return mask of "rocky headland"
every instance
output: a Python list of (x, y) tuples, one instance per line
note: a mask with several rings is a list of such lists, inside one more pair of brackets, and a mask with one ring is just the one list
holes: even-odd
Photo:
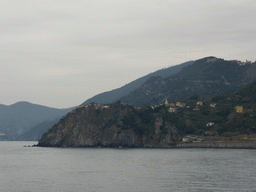
[(37, 146), (54, 147), (130, 147), (148, 147), (152, 148), (157, 147), (171, 147), (176, 145), (181, 138), (175, 126), (169, 121), (165, 120), (163, 113), (155, 111), (149, 107), (146, 117), (142, 117), (138, 110), (130, 106), (128, 106), (119, 102), (108, 106), (104, 106), (99, 104), (92, 104), (78, 107), (69, 113), (47, 132), (42, 137), (39, 141)]

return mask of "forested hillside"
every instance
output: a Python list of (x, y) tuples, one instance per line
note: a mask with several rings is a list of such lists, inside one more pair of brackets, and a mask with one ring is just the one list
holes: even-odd
[(131, 92), (126, 96), (120, 99), (121, 101), (130, 105), (136, 106), (149, 105), (157, 105), (163, 103), (167, 99), (171, 102), (179, 101), (179, 100), (187, 98), (193, 95), (197, 95), (201, 97), (210, 97), (216, 95), (220, 95), (227, 94), (232, 92), (237, 91), (250, 82), (256, 77), (255, 69), (256, 63), (243, 63), (236, 61), (226, 61), (226, 60), (213, 57), (208, 57), (195, 61), (193, 64), (183, 68), (179, 73), (163, 78), (159, 76), (152, 77), (146, 82), (141, 86), (135, 90)]
[(125, 85), (120, 88), (115, 89), (107, 92), (101, 93), (85, 101), (82, 105), (84, 105), (89, 104), (93, 102), (98, 103), (105, 103), (105, 104), (109, 103), (113, 103), (117, 101), (122, 97), (123, 97), (146, 82), (150, 77), (157, 76), (164, 78), (177, 73), (181, 71), (183, 67), (185, 67), (192, 64), (193, 62), (194, 61), (190, 61), (174, 66), (159, 70), (155, 72), (149, 74), (133, 81), (132, 82)]

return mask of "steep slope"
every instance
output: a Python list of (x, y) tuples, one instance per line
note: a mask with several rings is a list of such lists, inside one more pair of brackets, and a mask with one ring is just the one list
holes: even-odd
[(57, 118), (61, 118), (64, 115), (68, 113), (71, 109), (57, 109), (44, 106), (40, 105), (33, 104), (28, 102), (19, 102), (9, 106), (4, 106), (0, 107), (0, 140), (12, 140), (14, 139), (23, 133), (27, 131), (32, 127), (44, 121), (48, 121), (53, 120)]
[(150, 108), (146, 109), (142, 112), (136, 110), (132, 107), (119, 103), (115, 103), (106, 108), (100, 108), (95, 104), (91, 104), (87, 106), (80, 107), (71, 113), (67, 114), (59, 123), (54, 126), (46, 133), (42, 137), (38, 142), (38, 146), (70, 147), (95, 147), (99, 146), (104, 147), (116, 147), (120, 146), (127, 147), (169, 147), (175, 144), (180, 138), (175, 126), (167, 118), (169, 114), (166, 110), (160, 112), (161, 108), (155, 110), (155, 111)]
[(135, 90), (131, 92), (126, 96), (120, 99), (121, 101), (130, 105), (136, 106), (147, 105), (155, 105), (163, 103), (167, 98), (169, 102), (174, 102), (179, 100), (184, 99), (193, 95), (197, 95), (203, 97), (207, 97), (215, 95), (220, 95), (239, 90), (243, 86), (252, 81), (256, 77), (256, 73), (252, 73), (255, 69), (256, 63), (250, 64), (242, 64), (237, 61), (227, 61), (213, 57), (208, 57), (195, 61), (193, 64), (183, 68), (179, 73), (170, 76), (166, 78), (159, 77), (152, 77), (146, 82), (141, 86)]
[(106, 103), (104, 104), (116, 102), (118, 100), (122, 97), (126, 95), (130, 92), (137, 88), (146, 82), (150, 77), (155, 76), (160, 76), (163, 78), (164, 78), (177, 73), (181, 71), (183, 67), (185, 67), (192, 64), (193, 62), (194, 61), (189, 61), (182, 64), (174, 66), (164, 69), (162, 69), (147, 75), (136, 80), (128, 84), (123, 86), (120, 88), (110, 91), (99, 94), (87, 100), (83, 103), (80, 105), (85, 105), (89, 104), (93, 102), (98, 103)]

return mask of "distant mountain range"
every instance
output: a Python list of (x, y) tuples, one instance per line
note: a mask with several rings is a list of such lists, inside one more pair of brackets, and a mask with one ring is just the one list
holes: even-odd
[(45, 121), (36, 125), (27, 131), (17, 137), (14, 138), (14, 140), (21, 141), (38, 141), (46, 131), (47, 131), (53, 126), (59, 122), (60, 118), (56, 118), (56, 119), (49, 121)]
[[(28, 102), (19, 102), (9, 106), (5, 105), (0, 105), (0, 140), (15, 140), (21, 135), (35, 126), (45, 121), (55, 121), (59, 120), (62, 116), (66, 115), (72, 109), (57, 109), (44, 106), (30, 103)], [(49, 128), (53, 125), (51, 125), (47, 128)]]
[(256, 78), (256, 63), (244, 63), (237, 61), (228, 61), (214, 57), (207, 57), (196, 61), (191, 65), (186, 66), (178, 73), (169, 75), (168, 77), (154, 76), (147, 80), (144, 84), (120, 99), (123, 102), (133, 106), (154, 105), (162, 104), (166, 99), (170, 102), (178, 101), (194, 95), (201, 97), (210, 97), (216, 95), (221, 95), (236, 91), (237, 91), (249, 83)]

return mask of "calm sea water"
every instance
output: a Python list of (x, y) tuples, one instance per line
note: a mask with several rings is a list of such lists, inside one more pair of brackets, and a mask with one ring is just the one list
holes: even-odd
[(2, 142), (0, 144), (0, 192), (31, 191), (35, 191), (39, 192), (44, 191), (64, 192), (75, 191), (115, 192), (142, 191), (152, 192), (159, 191), (256, 191), (256, 150), (236, 149), (116, 149), (94, 148), (52, 148), (30, 147), (24, 147), (22, 146), (36, 144), (36, 142)]

